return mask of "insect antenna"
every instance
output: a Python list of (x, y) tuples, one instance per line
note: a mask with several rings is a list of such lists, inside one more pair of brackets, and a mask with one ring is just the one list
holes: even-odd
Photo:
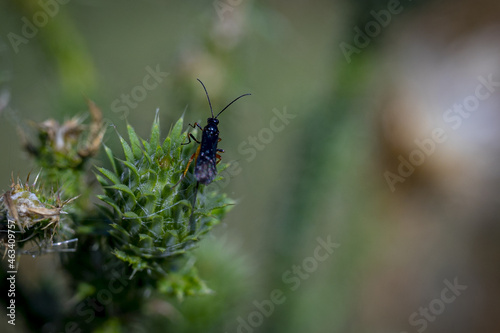
[(216, 117), (215, 115), (215, 119), (217, 119), (218, 116), (226, 109), (232, 104), (238, 100), (239, 99), (245, 96), (252, 95), (249, 93), (245, 94), (244, 94), (238, 97), (231, 102), (218, 113)]
[(210, 108), (212, 118), (217, 119), (218, 116), (232, 104), (242, 97), (249, 95), (251, 95), (250, 93), (244, 94), (238, 97), (231, 102), (218, 113), (217, 116), (214, 117), (213, 111), (210, 99), (206, 88), (200, 79), (197, 79), (201, 84), (203, 87), (205, 91)]
[(201, 80), (197, 78), (198, 81), (200, 82), (204, 89), (207, 97), (210, 108), (211, 113), (212, 117), (213, 118), (214, 118), (211, 102), (206, 88)]

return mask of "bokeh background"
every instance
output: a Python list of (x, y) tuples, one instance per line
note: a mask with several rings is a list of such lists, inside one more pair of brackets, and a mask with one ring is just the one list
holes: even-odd
[[(11, 173), (23, 177), (33, 171), (16, 132), (29, 120), (66, 119), (86, 111), (85, 96), (97, 102), (109, 123), (122, 132), (128, 120), (142, 136), (147, 134), (158, 108), (165, 136), (171, 124), (183, 114), (187, 122), (205, 121), (210, 112), (198, 78), (206, 85), (216, 111), (244, 92), (253, 94), (237, 102), (220, 117), (221, 147), (227, 150), (222, 159), (238, 164), (237, 171), (219, 187), (240, 202), (197, 252), (200, 273), (215, 292), (210, 296), (151, 306), (154, 320), (138, 324), (134, 331), (209, 332), (500, 332), (500, 243), (499, 214), (500, 100), (500, 6), (495, 0), (465, 1), (267, 1), (237, 0), (173, 2), (155, 0), (133, 1), (40, 1), (2, 0), (0, 9), (0, 186), (7, 191)], [(22, 259), (19, 279), (38, 291), (57, 272), (57, 255)], [(123, 95), (137, 92), (151, 69), (163, 72), (156, 86), (124, 108)], [(335, 243), (337, 248), (322, 261), (317, 259), (318, 238)], [(23, 26), (43, 10), (54, 13), (33, 32)], [(14, 329), (2, 317), (2, 331), (20, 332), (27, 330), (22, 318)], [(108, 146), (118, 147), (112, 127), (104, 139)], [(268, 305), (276, 288), (283, 293), (280, 304)], [(43, 331), (43, 316), (32, 317), (39, 325)], [(441, 142), (432, 135), (437, 128)], [(289, 114), (283, 121), (277, 115)]]

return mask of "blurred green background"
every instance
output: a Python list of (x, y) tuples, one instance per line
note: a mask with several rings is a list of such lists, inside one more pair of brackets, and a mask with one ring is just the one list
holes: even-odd
[[(22, 35), (23, 17), (33, 17), (48, 1), (3, 0), (0, 4), (0, 90), (10, 93), (10, 102), (0, 116), (0, 188), (9, 189), (11, 172), (23, 178), (33, 170), (17, 136), (16, 127), (27, 120), (64, 119), (86, 112), (85, 96), (97, 102), (108, 122), (123, 132), (127, 121), (145, 137), (158, 108), (164, 136), (175, 120), (183, 114), (187, 122), (204, 124), (210, 112), (198, 77), (208, 89), (215, 112), (243, 93), (253, 94), (238, 101), (219, 117), (224, 162), (238, 163), (237, 171), (221, 189), (240, 202), (198, 251), (200, 273), (214, 291), (214, 295), (150, 309), (157, 320), (138, 324), (135, 331), (210, 332), (406, 332), (467, 332), (499, 329), (491, 315), (495, 306), (483, 293), (498, 274), (497, 251), (497, 191), (489, 180), (498, 180), (494, 167), (480, 177), (475, 188), (447, 186), (456, 182), (447, 169), (434, 169), (429, 161), (392, 193), (383, 174), (388, 168), (395, 172), (399, 153), (407, 157), (412, 148), (405, 141), (421, 123), (412, 118), (421, 102), (436, 112), (432, 118), (425, 114), (426, 130), (438, 126), (431, 121), (457, 99), (447, 96), (471, 85), (457, 74), (473, 56), (452, 57), (461, 50), (482, 50), (490, 56), (496, 52), (487, 48), (499, 39), (478, 39), (479, 46), (462, 46), (461, 39), (495, 25), (495, 3), (483, 0), (481, 6), (465, 0), (456, 8), (431, 2), (359, 1), (355, 3), (344, 1), (208, 1), (170, 2), (157, 0), (133, 1), (74, 1), (56, 6), (58, 12), (15, 52), (8, 33)], [(439, 297), (442, 289), (455, 278), (469, 288), (434, 319), (412, 325), (410, 315)], [(341, 42), (355, 45), (357, 28), (376, 21), (372, 12), (388, 11), (395, 6), (401, 9), (346, 61)], [(21, 258), (20, 278), (36, 285), (58, 265), (56, 256), (39, 259)], [(456, 179), (476, 175), (497, 158), (498, 138), (488, 136), (480, 170), (473, 162), (459, 171)], [(340, 245), (323, 261), (314, 259), (319, 237)], [(453, 146), (449, 151), (461, 153), (450, 159), (444, 150), (437, 154), (455, 166), (475, 158)], [(152, 90), (141, 90), (148, 72), (158, 68), (164, 75)], [(258, 313), (258, 304), (267, 304), (276, 288), (283, 292), (284, 301)], [(402, 93), (397, 89), (409, 82), (433, 91)], [(495, 55), (489, 67), (469, 74), (470, 80), (497, 70)], [(117, 139), (111, 126), (104, 140), (107, 146), (118, 147)], [(147, 91), (126, 108), (122, 95)], [(275, 115), (285, 113), (291, 117), (281, 126)], [(498, 100), (488, 99), (492, 114), (496, 114)], [(456, 65), (446, 73), (436, 72), (450, 62)], [(484, 148), (473, 134), (467, 142)], [(300, 286), (290, 282), (284, 276), (299, 278)], [(453, 134), (480, 133), (479, 128)], [(383, 114), (387, 108), (396, 113)]]

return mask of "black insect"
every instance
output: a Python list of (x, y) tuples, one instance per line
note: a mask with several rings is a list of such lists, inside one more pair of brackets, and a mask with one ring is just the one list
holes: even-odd
[(212, 182), (216, 175), (216, 165), (222, 157), (217, 153), (225, 150), (217, 148), (218, 143), (220, 140), (218, 126), (219, 123), (218, 116), (232, 104), (239, 99), (250, 94), (244, 94), (236, 98), (225, 107), (215, 116), (214, 116), (210, 99), (207, 90), (201, 80), (197, 79), (201, 84), (205, 91), (209, 105), (212, 117), (207, 119), (207, 124), (203, 129), (198, 123), (190, 124), (193, 128), (197, 127), (202, 130), (202, 135), (201, 142), (195, 138), (191, 132), (189, 135), (187, 145), (193, 140), (199, 144), (198, 149), (191, 157), (181, 179), (182, 180), (186, 174), (190, 165), (195, 158), (196, 160), (195, 165), (194, 174), (198, 183), (206, 185)]

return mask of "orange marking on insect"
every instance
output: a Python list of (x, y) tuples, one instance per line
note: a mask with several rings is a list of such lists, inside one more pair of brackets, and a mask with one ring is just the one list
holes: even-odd
[(190, 165), (195, 158), (197, 159), (200, 151), (200, 146), (198, 146), (196, 152), (191, 156), (183, 173), (183, 178), (185, 177), (188, 171)]

